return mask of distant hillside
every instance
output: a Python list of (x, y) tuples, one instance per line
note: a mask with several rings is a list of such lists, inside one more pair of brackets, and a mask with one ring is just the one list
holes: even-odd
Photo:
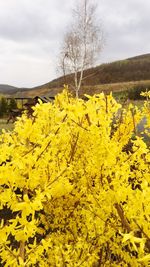
[(146, 54), (140, 55), (133, 57), (126, 59), (128, 60), (150, 60), (150, 53)]
[[(84, 76), (88, 78), (84, 79), (80, 93), (83, 94), (87, 92), (91, 94), (97, 93), (105, 88), (110, 88), (115, 91), (120, 85), (120, 90), (125, 87), (130, 88), (129, 86), (133, 86), (133, 84), (138, 84), (138, 82), (144, 84), (150, 84), (150, 54), (146, 54), (137, 56), (123, 60), (117, 61), (110, 63), (102, 64), (93, 68), (88, 69), (84, 72)], [(55, 95), (62, 90), (64, 83), (69, 85), (73, 84), (73, 75), (68, 75), (65, 77), (60, 77), (47, 83), (40, 86), (29, 89), (22, 89), (10, 86), (6, 86), (6, 90), (4, 84), (0, 86), (0, 92), (4, 92), (4, 90), (1, 91), (1, 88), (5, 90), (5, 93), (10, 94), (14, 94), (20, 96), (25, 96), (32, 97), (36, 95), (50, 95), (54, 96)]]
[[(87, 77), (82, 84), (83, 90), (83, 92), (85, 87), (97, 86), (107, 84), (107, 87), (109, 84), (118, 83), (122, 83), (138, 81), (146, 81), (150, 80), (150, 52), (149, 54), (141, 55), (130, 58), (123, 60), (117, 61), (110, 63), (102, 64), (93, 68), (87, 69), (83, 74)], [(34, 91), (38, 92), (39, 95), (41, 91), (44, 94), (48, 93), (54, 95), (59, 92), (62, 88), (64, 84), (71, 84), (73, 80), (73, 75), (68, 75), (64, 78), (63, 76), (43, 85), (36, 87), (31, 90), (30, 89), (30, 94), (34, 94)]]
[(13, 86), (2, 84), (0, 84), (0, 93), (5, 94), (12, 94), (16, 93), (19, 89), (19, 88)]

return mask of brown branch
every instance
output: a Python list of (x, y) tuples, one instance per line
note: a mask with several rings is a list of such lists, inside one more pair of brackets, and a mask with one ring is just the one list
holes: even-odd
[(75, 121), (72, 119), (70, 120), (75, 123), (77, 125), (83, 129), (87, 131), (90, 131), (84, 127), (79, 123)]
[(88, 114), (89, 113), (85, 114), (85, 118), (86, 118), (89, 125), (90, 127), (92, 123), (91, 122)]
[(103, 251), (103, 246), (100, 250), (99, 257), (99, 262), (98, 260), (99, 267), (102, 265)]
[[(19, 255), (24, 263), (25, 259), (25, 241), (20, 241), (19, 254)], [(23, 197), (26, 195), (28, 195), (28, 191), (25, 187), (23, 190)]]
[(106, 105), (106, 113), (108, 113), (108, 100), (107, 95), (105, 95)]
[(17, 256), (13, 253), (13, 252), (8, 246), (4, 244), (5, 251), (6, 249), (13, 257), (17, 259), (19, 257)]
[(19, 250), (20, 250), (19, 255), (24, 263), (25, 257), (25, 242), (24, 241), (20, 241), (20, 245)]
[(29, 150), (22, 155), (22, 157), (23, 157), (27, 155), (31, 152), (34, 151), (35, 148), (38, 147), (38, 144), (34, 144), (34, 146)]
[(126, 232), (131, 232), (132, 230), (129, 223), (128, 222), (127, 218), (125, 217), (124, 212), (120, 204), (116, 203), (114, 205), (121, 220), (122, 226), (128, 231)]
[(72, 149), (70, 154), (70, 158), (68, 163), (71, 164), (69, 163), (73, 160), (76, 150), (77, 144), (79, 137), (79, 133), (78, 131), (76, 138), (76, 139), (73, 145), (72, 144)]
[(131, 109), (131, 111), (133, 122), (134, 130), (135, 136), (137, 133), (135, 120), (135, 114), (133, 109)]

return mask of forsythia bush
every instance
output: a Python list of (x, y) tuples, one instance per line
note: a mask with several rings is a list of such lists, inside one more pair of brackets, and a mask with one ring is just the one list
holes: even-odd
[(127, 109), (121, 109), (120, 105), (113, 99), (112, 95), (106, 96), (102, 94), (89, 97), (87, 101), (71, 98), (65, 90), (62, 94), (58, 95), (53, 103), (44, 104), (40, 103), (35, 106), (33, 116), (29, 117), (25, 114), (17, 121), (13, 132), (3, 132), (0, 139), (0, 266), (9, 266), (70, 267), (121, 266), (126, 267), (149, 266), (150, 256), (150, 149), (137, 132), (137, 125), (145, 116), (149, 122), (150, 110), (146, 103), (142, 112), (130, 105)]

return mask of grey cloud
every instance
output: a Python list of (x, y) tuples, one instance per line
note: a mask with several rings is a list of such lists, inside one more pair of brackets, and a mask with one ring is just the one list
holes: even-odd
[[(49, 81), (58, 75), (55, 73), (57, 57), (62, 39), (67, 26), (71, 20), (71, 8), (76, 4), (76, 0), (4, 0), (0, 0), (0, 83), (5, 82), (15, 85), (28, 86), (37, 85)], [(150, 18), (149, 14), (150, 8), (150, 0), (128, 0), (124, 1), (116, 0), (97, 0), (98, 5), (97, 12), (97, 16), (102, 22), (106, 39), (106, 44), (103, 51), (99, 56), (98, 62), (109, 62), (118, 59), (125, 58), (139, 54), (150, 52), (150, 30), (149, 32)]]
[(149, 14), (150, 6), (150, 0), (128, 0), (124, 1), (116, 0), (110, 1), (112, 0), (102, 0), (101, 5), (99, 5), (99, 13), (102, 18), (104, 22), (105, 29), (106, 35), (106, 42), (107, 44), (100, 58), (100, 60), (104, 62), (128, 57), (144, 53), (148, 53), (150, 49), (149, 45), (150, 39), (150, 30), (149, 32), (150, 18)]
[(60, 10), (58, 7), (62, 3), (59, 1), (50, 1), (44, 0), (46, 1), (35, 0), (31, 1), (27, 0), (16, 0), (12, 1), (6, 0), (6, 4), (2, 8), (0, 3), (0, 37), (17, 41), (30, 42), (33, 40), (39, 40), (39, 41), (43, 40), (57, 37), (62, 32), (65, 22), (67, 16), (65, 16), (65, 5), (64, 3)]

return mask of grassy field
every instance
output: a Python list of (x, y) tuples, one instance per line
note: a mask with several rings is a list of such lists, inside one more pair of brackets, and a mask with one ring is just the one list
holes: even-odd
[(7, 118), (0, 118), (0, 134), (2, 131), (2, 129), (4, 129), (8, 131), (9, 129), (10, 131), (14, 128), (14, 124), (10, 122), (10, 123), (7, 124)]
[(141, 108), (144, 107), (144, 100), (129, 100), (125, 102), (121, 101), (116, 101), (118, 102), (123, 105), (121, 106), (124, 108), (125, 108), (129, 106), (129, 104), (133, 104), (133, 106), (137, 106), (139, 109), (143, 109)]
[(147, 87), (150, 86), (150, 80), (142, 80), (144, 81), (140, 80), (142, 81), (138, 81), (122, 82), (118, 83), (102, 84), (94, 86), (84, 86), (84, 90), (86, 94), (86, 92), (91, 93), (92, 91), (92, 87), (94, 92), (94, 93), (98, 93), (102, 91), (115, 92), (125, 91), (135, 87), (136, 86), (143, 86)]

